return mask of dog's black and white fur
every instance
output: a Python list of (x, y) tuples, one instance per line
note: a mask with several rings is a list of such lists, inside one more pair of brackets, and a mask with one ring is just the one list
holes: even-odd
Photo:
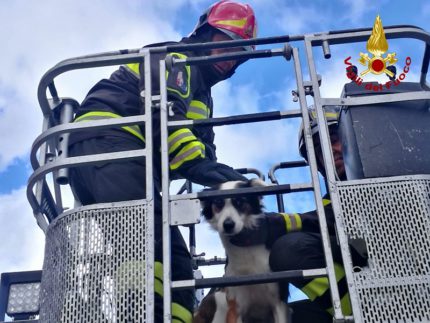
[[(225, 276), (229, 277), (234, 276), (257, 274), (270, 272), (269, 263), (269, 251), (264, 244), (245, 247), (238, 247), (230, 242), (230, 238), (245, 228), (254, 228), (258, 222), (258, 218), (264, 216), (261, 197), (253, 196), (220, 199), (222, 198), (217, 198), (203, 202), (203, 215), (210, 224), (219, 234), (226, 252), (228, 260), (225, 270)], [(278, 284), (274, 283), (232, 287), (226, 288), (227, 300), (235, 299), (239, 316), (237, 322), (262, 322), (287, 323), (287, 305), (281, 299)], [(260, 186), (266, 186), (261, 180), (254, 179), (247, 181), (224, 182), (218, 189), (224, 190), (229, 189)], [(212, 323), (226, 323), (221, 315), (215, 315)]]

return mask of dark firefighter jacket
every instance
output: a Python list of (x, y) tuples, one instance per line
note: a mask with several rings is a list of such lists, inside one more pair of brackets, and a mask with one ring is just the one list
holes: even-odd
[[(169, 130), (168, 142), (169, 164), (173, 177), (177, 174), (203, 185), (212, 185), (231, 180), (242, 180), (242, 176), (226, 165), (216, 163), (213, 126), (196, 126), (190, 129), (184, 128)], [(144, 104), (140, 94), (144, 89), (143, 75), (144, 71), (144, 64), (135, 63), (122, 66), (107, 79), (101, 80), (91, 89), (79, 108), (75, 118), (75, 122), (100, 119), (133, 116), (145, 113)], [(166, 72), (168, 99), (172, 106), (169, 112), (169, 120), (206, 119), (213, 116), (211, 92), (210, 87), (207, 86), (199, 66), (174, 66), (171, 71)], [(99, 130), (96, 135), (92, 132), (72, 133), (70, 140), (70, 144), (95, 136), (114, 135), (132, 137), (136, 140), (146, 141), (144, 127), (136, 125), (113, 129)], [(159, 61), (165, 57), (166, 53), (151, 54), (152, 95), (159, 95)], [(158, 150), (160, 143), (159, 112), (154, 108), (153, 120), (154, 149)], [(170, 53), (173, 57), (182, 58), (195, 56), (194, 52), (185, 52), (181, 53)], [(155, 167), (160, 167), (159, 155), (154, 162)], [(150, 46), (162, 46), (176, 43), (161, 43)]]
[[(297, 231), (320, 233), (319, 219), (316, 210), (315, 210), (304, 213), (267, 213), (267, 217), (270, 235), (269, 236), (270, 240), (266, 243), (270, 246), (280, 237), (287, 233)], [(335, 235), (335, 220), (331, 202), (326, 195), (323, 199), (324, 211), (327, 221), (329, 234), (333, 236)]]
[[(303, 247), (296, 250), (290, 250), (289, 253), (292, 259), (300, 260), (301, 265), (307, 267), (303, 269), (325, 267), (324, 255), (322, 251), (318, 216), (316, 210), (300, 214), (268, 214), (269, 238), (268, 245), (272, 244), (279, 238), (287, 233), (300, 231), (299, 235), (294, 238), (300, 240), (288, 246), (292, 248), (299, 245)], [(340, 251), (335, 236), (335, 221), (333, 209), (327, 194), (323, 199), (324, 211), (327, 221), (334, 262), (334, 269), (339, 291), (342, 310), (345, 315), (351, 315), (351, 308), (346, 280), (345, 271), (342, 264)], [(333, 316), (333, 309), (329, 289), (329, 283), (327, 277), (321, 277), (308, 280), (298, 279), (291, 282), (305, 294), (314, 305), (327, 312)], [(360, 267), (366, 265), (366, 261), (367, 256), (359, 253), (352, 244), (350, 248), (353, 264)], [(284, 242), (283, 247), (288, 247)]]

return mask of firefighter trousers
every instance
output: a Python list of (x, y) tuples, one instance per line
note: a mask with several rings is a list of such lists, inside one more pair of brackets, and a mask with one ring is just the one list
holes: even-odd
[[(272, 247), (269, 261), (272, 271), (315, 269), (326, 267), (324, 253), (320, 234), (309, 232), (292, 232), (281, 237), (276, 241)], [(293, 323), (326, 322), (332, 322), (332, 307), (328, 281), (328, 277), (319, 277), (321, 278), (306, 279), (300, 278), (292, 279), (281, 284), (281, 290), (288, 291), (288, 283), (291, 283), (302, 291), (308, 298), (308, 300), (289, 304), (293, 311)], [(332, 237), (331, 241), (333, 257), (335, 265), (336, 276), (343, 309), (345, 313), (350, 311), (349, 298), (345, 276), (342, 264), (340, 250), (336, 243), (336, 239)]]
[[(78, 167), (70, 169), (70, 185), (75, 196), (84, 206), (97, 203), (114, 202), (141, 199), (146, 198), (145, 159), (123, 162), (107, 162), (95, 165)], [(106, 136), (92, 138), (74, 143), (69, 149), (69, 156), (77, 156), (141, 149), (145, 148), (144, 143), (127, 136), (118, 135)], [(154, 181), (156, 188), (154, 193), (155, 215), (155, 267), (155, 322), (162, 322), (162, 305), (162, 227), (161, 199), (159, 192), (160, 179), (155, 176)], [(193, 274), (190, 255), (180, 231), (177, 227), (171, 227), (172, 255), (172, 280), (185, 280), (193, 278)], [(183, 291), (173, 291), (172, 296), (172, 322), (190, 322), (194, 304), (194, 290), (185, 290)]]

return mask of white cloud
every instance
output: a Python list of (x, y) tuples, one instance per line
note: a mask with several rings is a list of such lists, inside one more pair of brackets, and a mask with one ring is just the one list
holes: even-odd
[(42, 267), (44, 244), (44, 233), (37, 227), (35, 219), (32, 216), (32, 211), (27, 201), (25, 193), (25, 187), (15, 191), (10, 194), (0, 196), (0, 235), (2, 238), (2, 244), (0, 250), (0, 273), (5, 272), (28, 270), (40, 270)]
[[(145, 44), (166, 40), (178, 40), (181, 36), (174, 24), (184, 17), (183, 7), (196, 12), (195, 17), (213, 1), (203, 0), (118, 1), (110, 0), (85, 1), (81, 0), (0, 1), (0, 41), (2, 45), (2, 53), (0, 81), (0, 173), (15, 157), (21, 157), (27, 154), (34, 139), (41, 131), (41, 115), (36, 98), (37, 85), (42, 75), (56, 63), (66, 58), (98, 52), (127, 48), (137, 48)], [(220, 161), (235, 167), (255, 167), (267, 173), (269, 167), (278, 162), (297, 159), (297, 140), (298, 122), (283, 121), (219, 127), (216, 130)], [(23, 188), (0, 197), (0, 233), (3, 239), (0, 249), (0, 272), (19, 270), (40, 269), (42, 264), (44, 236), (34, 220)], [(254, 0), (249, 2), (255, 6), (261, 28), (268, 30), (271, 37), (284, 31), (289, 34), (327, 30), (351, 19), (351, 24), (359, 23), (366, 13), (376, 5), (367, 0), (361, 0), (353, 3), (345, 1), (337, 2), (332, 7), (348, 6), (349, 11), (331, 12), (328, 6), (317, 6), (312, 3), (305, 6), (286, 3), (279, 0)], [(290, 105), (291, 90), (294, 86), (284, 81), (286, 90), (279, 93), (261, 93), (253, 84), (233, 85), (233, 80), (222, 83), (214, 89), (215, 115), (220, 116), (257, 112), (267, 107), (266, 101), (277, 110)], [(86, 92), (98, 79), (108, 76), (113, 68), (106, 68), (82, 72), (72, 72), (59, 77), (57, 85), (61, 95), (70, 96), (82, 101)], [(342, 52), (339, 60), (332, 59), (329, 65), (320, 70), (325, 75), (322, 88), (323, 94), (329, 97), (338, 97), (345, 80)], [(197, 228), (197, 252), (205, 251), (208, 257), (224, 256), (217, 234), (209, 231), (207, 223), (203, 222)], [(312, 206), (312, 198), (288, 195), (285, 199), (287, 211), (291, 212), (308, 209)], [(302, 182), (302, 173), (293, 172), (282, 178), (283, 183)], [(222, 268), (205, 268), (206, 275), (220, 275)], [(294, 79), (289, 67), (285, 69), (285, 76)], [(73, 205), (70, 195), (64, 200), (67, 206)], [(430, 12), (429, 5), (423, 5), (423, 12)], [(265, 100), (271, 94), (270, 100)]]
[[(67, 58), (99, 52), (127, 48), (138, 48), (145, 44), (169, 39), (176, 40), (181, 37), (171, 23), (175, 17), (175, 10), (185, 2), (175, 0), (171, 6), (164, 6), (172, 10), (158, 10), (159, 2), (140, 3), (135, 1), (61, 1), (47, 0), (34, 2), (19, 0), (11, 2), (1, 2), (0, 7), (0, 18), (2, 25), (0, 32), (0, 41), (3, 45), (3, 50), (1, 63), (0, 88), (1, 115), (0, 122), (0, 172), (15, 158), (27, 154), (32, 141), (41, 130), (41, 115), (36, 97), (38, 83), (42, 75), (55, 64)], [(62, 96), (72, 96), (80, 101), (96, 79), (110, 75), (110, 68), (101, 71), (82, 73), (74, 72), (65, 77), (59, 77), (58, 87)]]
[(427, 20), (429, 13), (430, 15), (430, 3), (426, 3), (428, 2), (424, 3), (423, 2), (422, 7), (421, 13)]
[(341, 0), (345, 7), (344, 12), (340, 15), (342, 20), (347, 21), (355, 25), (356, 24), (362, 22), (364, 17), (367, 12), (372, 11), (383, 6), (387, 1), (383, 0), (377, 2), (369, 0), (359, 0), (355, 1)]
[[(287, 160), (296, 154), (297, 122), (293, 122), (286, 120), (278, 120), (255, 123), (216, 127), (215, 130), (216, 135), (215, 140), (217, 147), (217, 153), (220, 162), (225, 163), (233, 167), (238, 168), (247, 167), (260, 169), (263, 173), (267, 174), (270, 166), (276, 163)], [(240, 86), (234, 86), (229, 82), (225, 82), (214, 88), (214, 104), (215, 116), (228, 116), (261, 112), (260, 110), (266, 101), (262, 99), (263, 95), (251, 84)], [(283, 95), (280, 94), (277, 96), (282, 99)], [(270, 102), (275, 106), (276, 102)]]
[[(173, 26), (175, 19), (179, 18), (177, 8), (186, 2), (181, 0), (165, 2), (133, 1), (74, 1), (70, 0), (58, 1), (53, 0), (31, 1), (18, 0), (0, 2), (0, 20), (2, 24), (0, 31), (0, 40), (2, 47), (0, 86), (0, 173), (16, 158), (27, 156), (32, 142), (41, 131), (42, 123), (42, 115), (37, 102), (37, 87), (40, 79), (47, 70), (62, 60), (81, 55), (127, 48), (138, 48), (151, 42), (167, 40), (178, 40), (181, 36)], [(0, 272), (23, 270), (40, 269), (42, 265), (44, 238), (42, 231), (38, 228), (25, 195), (25, 189), (22, 188), (9, 194), (0, 196), (0, 216), (2, 243), (0, 250)], [(60, 76), (56, 83), (60, 96), (66, 96), (81, 100), (90, 87), (100, 78), (109, 76), (112, 68), (107, 68), (81, 72), (70, 72), (68, 76)], [(68, 207), (73, 205), (71, 195), (66, 193), (65, 203)], [(159, 6), (164, 6), (162, 11)]]

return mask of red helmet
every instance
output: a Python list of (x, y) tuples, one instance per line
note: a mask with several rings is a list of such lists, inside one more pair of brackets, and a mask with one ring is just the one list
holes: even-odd
[[(243, 4), (228, 0), (221, 0), (210, 7), (199, 19), (199, 21), (193, 32), (194, 33), (207, 24), (224, 33), (234, 40), (248, 39), (255, 38), (257, 34), (257, 24), (253, 9), (248, 4)], [(246, 51), (247, 50), (255, 49), (255, 46), (245, 46)]]

